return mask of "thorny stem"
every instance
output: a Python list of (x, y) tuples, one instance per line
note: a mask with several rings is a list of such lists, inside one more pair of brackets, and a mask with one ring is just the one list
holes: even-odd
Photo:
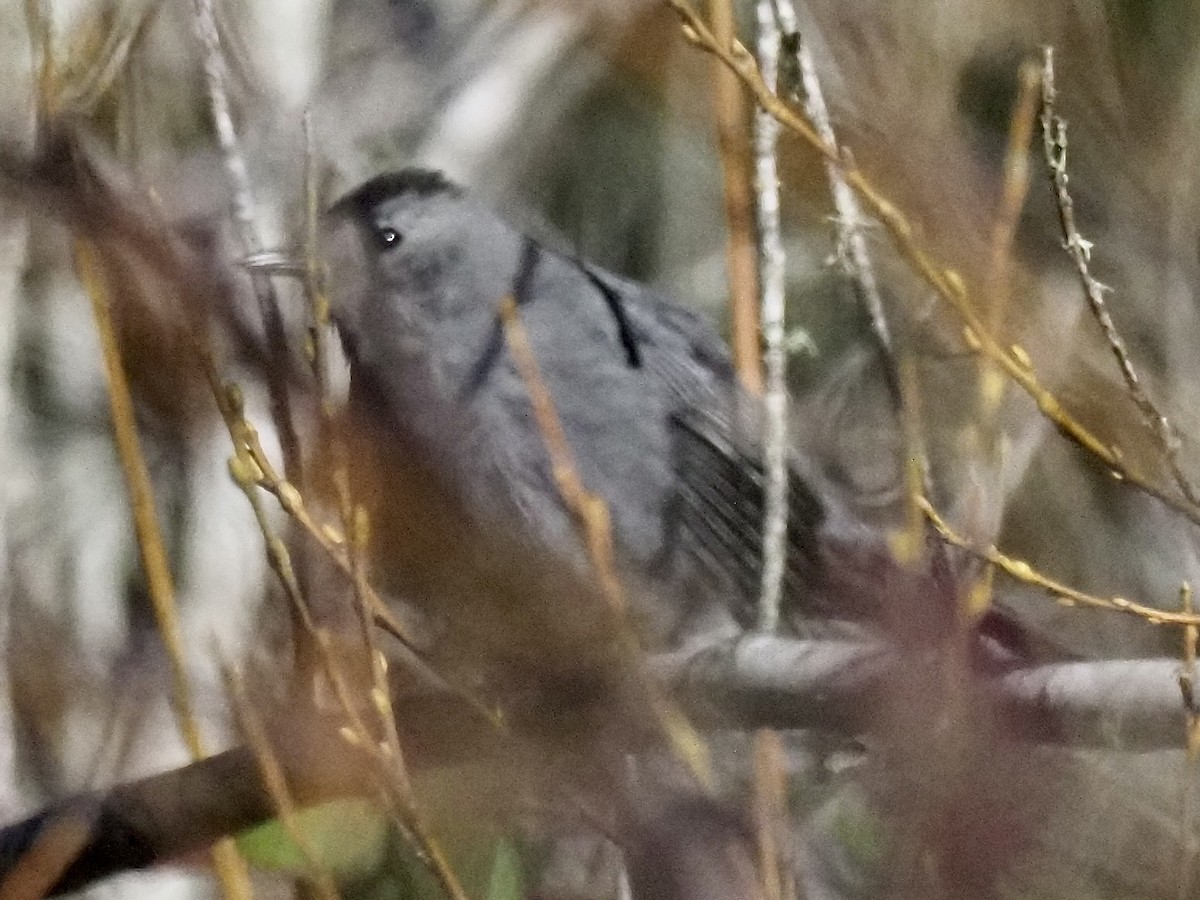
[(1042, 129), (1044, 154), (1057, 204), (1065, 249), (1073, 261), (1089, 306), (1117, 363), (1129, 394), (1159, 443), (1175, 484), (1190, 504), (1200, 505), (1200, 494), (1181, 469), (1178, 456), (1181, 445), (1180, 436), (1169, 419), (1145, 390), (1125, 343), (1110, 314), (1104, 295), (1111, 290), (1091, 275), (1089, 265), (1092, 243), (1081, 236), (1076, 223), (1073, 200), (1068, 189), (1069, 178), (1066, 167), (1067, 146), (1066, 123), (1055, 111), (1056, 93), (1054, 81), (1053, 47), (1045, 47), (1042, 74)]
[[(878, 284), (868, 250), (863, 218), (856, 198), (846, 180), (843, 169), (851, 163), (845, 150), (839, 147), (810, 48), (799, 30), (797, 17), (791, 0), (776, 0), (784, 33), (785, 46), (794, 53), (803, 91), (803, 105), (807, 116), (824, 142), (842, 155), (843, 162), (826, 161), (826, 171), (837, 216), (838, 258), (846, 273), (852, 280), (866, 311), (879, 349), (885, 361), (892, 361), (894, 351), (892, 335)], [(894, 361), (889, 377), (895, 381)]]
[[(825, 168), (836, 213), (837, 257), (866, 312), (879, 356), (884, 366), (885, 378), (903, 436), (904, 457), (902, 461), (908, 511), (907, 528), (893, 538), (892, 549), (902, 564), (916, 560), (922, 549), (922, 515), (917, 505), (917, 498), (930, 492), (930, 476), (920, 428), (920, 402), (919, 381), (910, 356), (899, 352), (895, 345), (867, 243), (864, 220), (857, 197), (847, 182), (845, 168), (853, 168), (853, 159), (849, 150), (838, 143), (810, 47), (799, 29), (799, 21), (791, 0), (775, 0), (786, 50), (792, 54), (802, 90), (805, 113), (823, 142), (837, 152), (840, 162), (826, 159)], [(790, 92), (793, 102), (800, 100), (793, 88)]]

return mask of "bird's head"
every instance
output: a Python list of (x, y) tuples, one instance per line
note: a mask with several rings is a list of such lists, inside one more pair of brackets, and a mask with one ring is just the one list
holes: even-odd
[(325, 215), (323, 241), (332, 315), (351, 358), (369, 366), (382, 359), (452, 366), (455, 354), (476, 350), (492, 326), (500, 299), (510, 291), (520, 255), (521, 235), (501, 218), (435, 170), (407, 169), (373, 178), (338, 200)]

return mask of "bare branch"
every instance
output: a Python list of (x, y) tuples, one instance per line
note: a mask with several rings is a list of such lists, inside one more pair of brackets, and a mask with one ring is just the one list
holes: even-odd
[(1044, 153), (1057, 203), (1065, 250), (1073, 261), (1089, 306), (1118, 365), (1127, 390), (1146, 423), (1158, 440), (1176, 486), (1191, 505), (1200, 504), (1200, 494), (1182, 470), (1178, 458), (1181, 442), (1179, 434), (1169, 419), (1145, 390), (1125, 343), (1111, 316), (1104, 295), (1111, 290), (1091, 274), (1089, 264), (1093, 244), (1080, 234), (1075, 218), (1074, 203), (1068, 188), (1066, 122), (1055, 112), (1056, 90), (1054, 82), (1053, 47), (1045, 47), (1042, 74), (1042, 128)]
[(291, 841), (296, 845), (309, 867), (317, 895), (324, 900), (337, 900), (339, 895), (331, 874), (322, 862), (297, 817), (299, 809), (288, 785), (283, 767), (273, 748), (267, 729), (249, 699), (241, 675), (223, 658), (221, 664), (222, 675), (242, 733), (255, 759), (263, 783), (279, 815), (279, 821)]
[[(758, 607), (758, 630), (772, 634), (778, 626), (786, 565), (788, 516), (787, 499), (788, 396), (787, 387), (785, 256), (781, 234), (779, 176), (776, 155), (780, 125), (762, 108), (756, 108), (754, 120), (756, 191), (758, 234), (760, 312), (765, 376), (763, 438), (765, 471), (761, 586)], [(776, 90), (781, 37), (771, 0), (759, 0), (756, 5), (759, 66), (771, 90)]]
[[(1195, 692), (1197, 645), (1200, 640), (1200, 626), (1190, 625), (1183, 630), (1183, 664), (1178, 680), (1185, 717), (1185, 744), (1186, 750), (1182, 780), (1180, 828), (1181, 855), (1177, 897), (1181, 900), (1191, 897), (1197, 848), (1195, 835), (1197, 776), (1200, 772), (1200, 716), (1197, 712)], [(1182, 611), (1187, 615), (1194, 611), (1192, 586), (1185, 581), (1180, 590)]]
[(64, 810), (60, 814), (51, 816), (0, 881), (0, 895), (8, 900), (39, 900), (51, 891), (71, 865), (76, 861), (87, 844), (98, 817), (98, 811), (90, 808)]
[[(244, 256), (251, 256), (262, 250), (257, 230), (254, 195), (248, 169), (233, 122), (226, 85), (227, 72), (215, 14), (214, 0), (194, 0), (195, 29), (201, 45), (203, 65), (213, 120), (233, 191), (233, 214)], [(282, 449), (286, 477), (293, 483), (302, 484), (302, 457), (291, 409), (286, 374), (289, 368), (287, 338), (278, 298), (269, 276), (252, 270), (250, 276), (262, 319), (269, 355), (275, 363), (266, 372), (273, 419)]]
[[(656, 657), (651, 669), (669, 685), (686, 709), (693, 710), (702, 722), (781, 729), (814, 728), (848, 734), (869, 733), (879, 714), (877, 703), (889, 685), (905, 677), (906, 658), (896, 648), (881, 641), (822, 641), (753, 635), (725, 644)], [(1140, 751), (1178, 747), (1184, 720), (1177, 684), (1179, 660), (1159, 659), (1050, 663), (981, 676), (986, 692), (1001, 706), (1020, 739), (1053, 745)]]
[(1013, 579), (1047, 592), (1057, 598), (1063, 605), (1086, 607), (1136, 616), (1153, 625), (1200, 626), (1200, 616), (1190, 612), (1173, 612), (1133, 601), (1122, 597), (1101, 597), (1077, 590), (1036, 571), (1026, 562), (1006, 555), (993, 546), (978, 546), (955, 532), (926, 499), (922, 498), (920, 502), (923, 512), (943, 540), (997, 567)]

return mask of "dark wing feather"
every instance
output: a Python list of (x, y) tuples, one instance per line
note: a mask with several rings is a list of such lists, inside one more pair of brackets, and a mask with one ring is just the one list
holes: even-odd
[[(756, 434), (749, 434), (717, 410), (689, 407), (677, 411), (671, 418), (675, 474), (679, 488), (672, 526), (677, 529), (676, 546), (710, 576), (737, 591), (744, 599), (743, 608), (756, 596), (761, 575), (765, 477), (761, 447)], [(787, 568), (785, 574), (785, 595), (791, 602), (802, 603), (817, 581), (819, 566), (819, 533), (824, 517), (824, 506), (794, 462), (789, 468)]]
[[(727, 348), (704, 319), (641, 288), (605, 272), (592, 273), (614, 296), (625, 298), (626, 326), (641, 350), (644, 363), (661, 381), (671, 399), (668, 423), (675, 491), (666, 516), (666, 546), (671, 566), (682, 566), (699, 591), (715, 589), (735, 594), (734, 609), (748, 616), (761, 583), (765, 480), (760, 431), (761, 404), (741, 390)], [(789, 462), (788, 551), (784, 590), (789, 602), (803, 603), (818, 582), (819, 532), (825, 516), (824, 506), (795, 457)]]

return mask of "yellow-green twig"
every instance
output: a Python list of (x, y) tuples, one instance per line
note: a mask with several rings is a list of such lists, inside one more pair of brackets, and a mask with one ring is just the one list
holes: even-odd
[(324, 900), (337, 900), (339, 895), (331, 873), (323, 863), (297, 818), (298, 809), (289, 789), (283, 769), (273, 748), (265, 726), (250, 700), (241, 677), (226, 660), (221, 659), (221, 670), (240, 728), (256, 760), (265, 785), (279, 815), (280, 824), (307, 862), (317, 895)]
[[(596, 573), (605, 599), (616, 616), (625, 642), (624, 647), (632, 656), (637, 651), (637, 642), (628, 622), (628, 601), (617, 572), (610, 515), (606, 502), (587, 488), (578, 472), (569, 443), (549, 390), (542, 378), (528, 333), (523, 324), (515, 297), (510, 294), (501, 299), (499, 313), (507, 345), (529, 396), (536, 423), (551, 461), (552, 476), (568, 510), (577, 520), (593, 569)], [(635, 668), (644, 695), (669, 744), (700, 784), (709, 785), (712, 780), (711, 764), (706, 746), (682, 713), (639, 668)]]
[[(191, 756), (199, 761), (205, 754), (186, 668), (185, 654), (167, 555), (158, 522), (153, 489), (138, 437), (133, 403), (123, 366), (112, 316), (111, 297), (97, 246), (86, 239), (79, 239), (75, 247), (80, 278), (90, 299), (101, 347), (112, 414), (116, 444), (130, 497), (136, 535), (149, 595), (160, 635), (166, 648), (171, 672), (171, 701), (179, 730)], [(232, 900), (250, 897), (249, 881), (244, 865), (231, 842), (222, 840), (213, 850), (214, 864), (226, 896)]]
[(1101, 597), (1078, 590), (1034, 570), (1027, 562), (1008, 556), (991, 545), (981, 546), (970, 541), (953, 530), (937, 512), (925, 497), (918, 501), (925, 515), (943, 540), (993, 565), (1013, 579), (1048, 592), (1066, 604), (1099, 609), (1136, 616), (1151, 624), (1162, 624), (1184, 626), (1200, 626), (1200, 616), (1192, 613), (1180, 613), (1153, 607), (1121, 597)]
[[(721, 164), (726, 225), (726, 261), (728, 273), (731, 348), (735, 367), (745, 387), (754, 394), (762, 394), (764, 387), (763, 363), (760, 348), (760, 318), (758, 306), (758, 265), (755, 235), (754, 205), (747, 125), (746, 105), (736, 77), (721, 65), (715, 65), (713, 75), (714, 112), (719, 156)], [(716, 0), (712, 3), (714, 30), (727, 41), (734, 39), (736, 23), (733, 0)]]

